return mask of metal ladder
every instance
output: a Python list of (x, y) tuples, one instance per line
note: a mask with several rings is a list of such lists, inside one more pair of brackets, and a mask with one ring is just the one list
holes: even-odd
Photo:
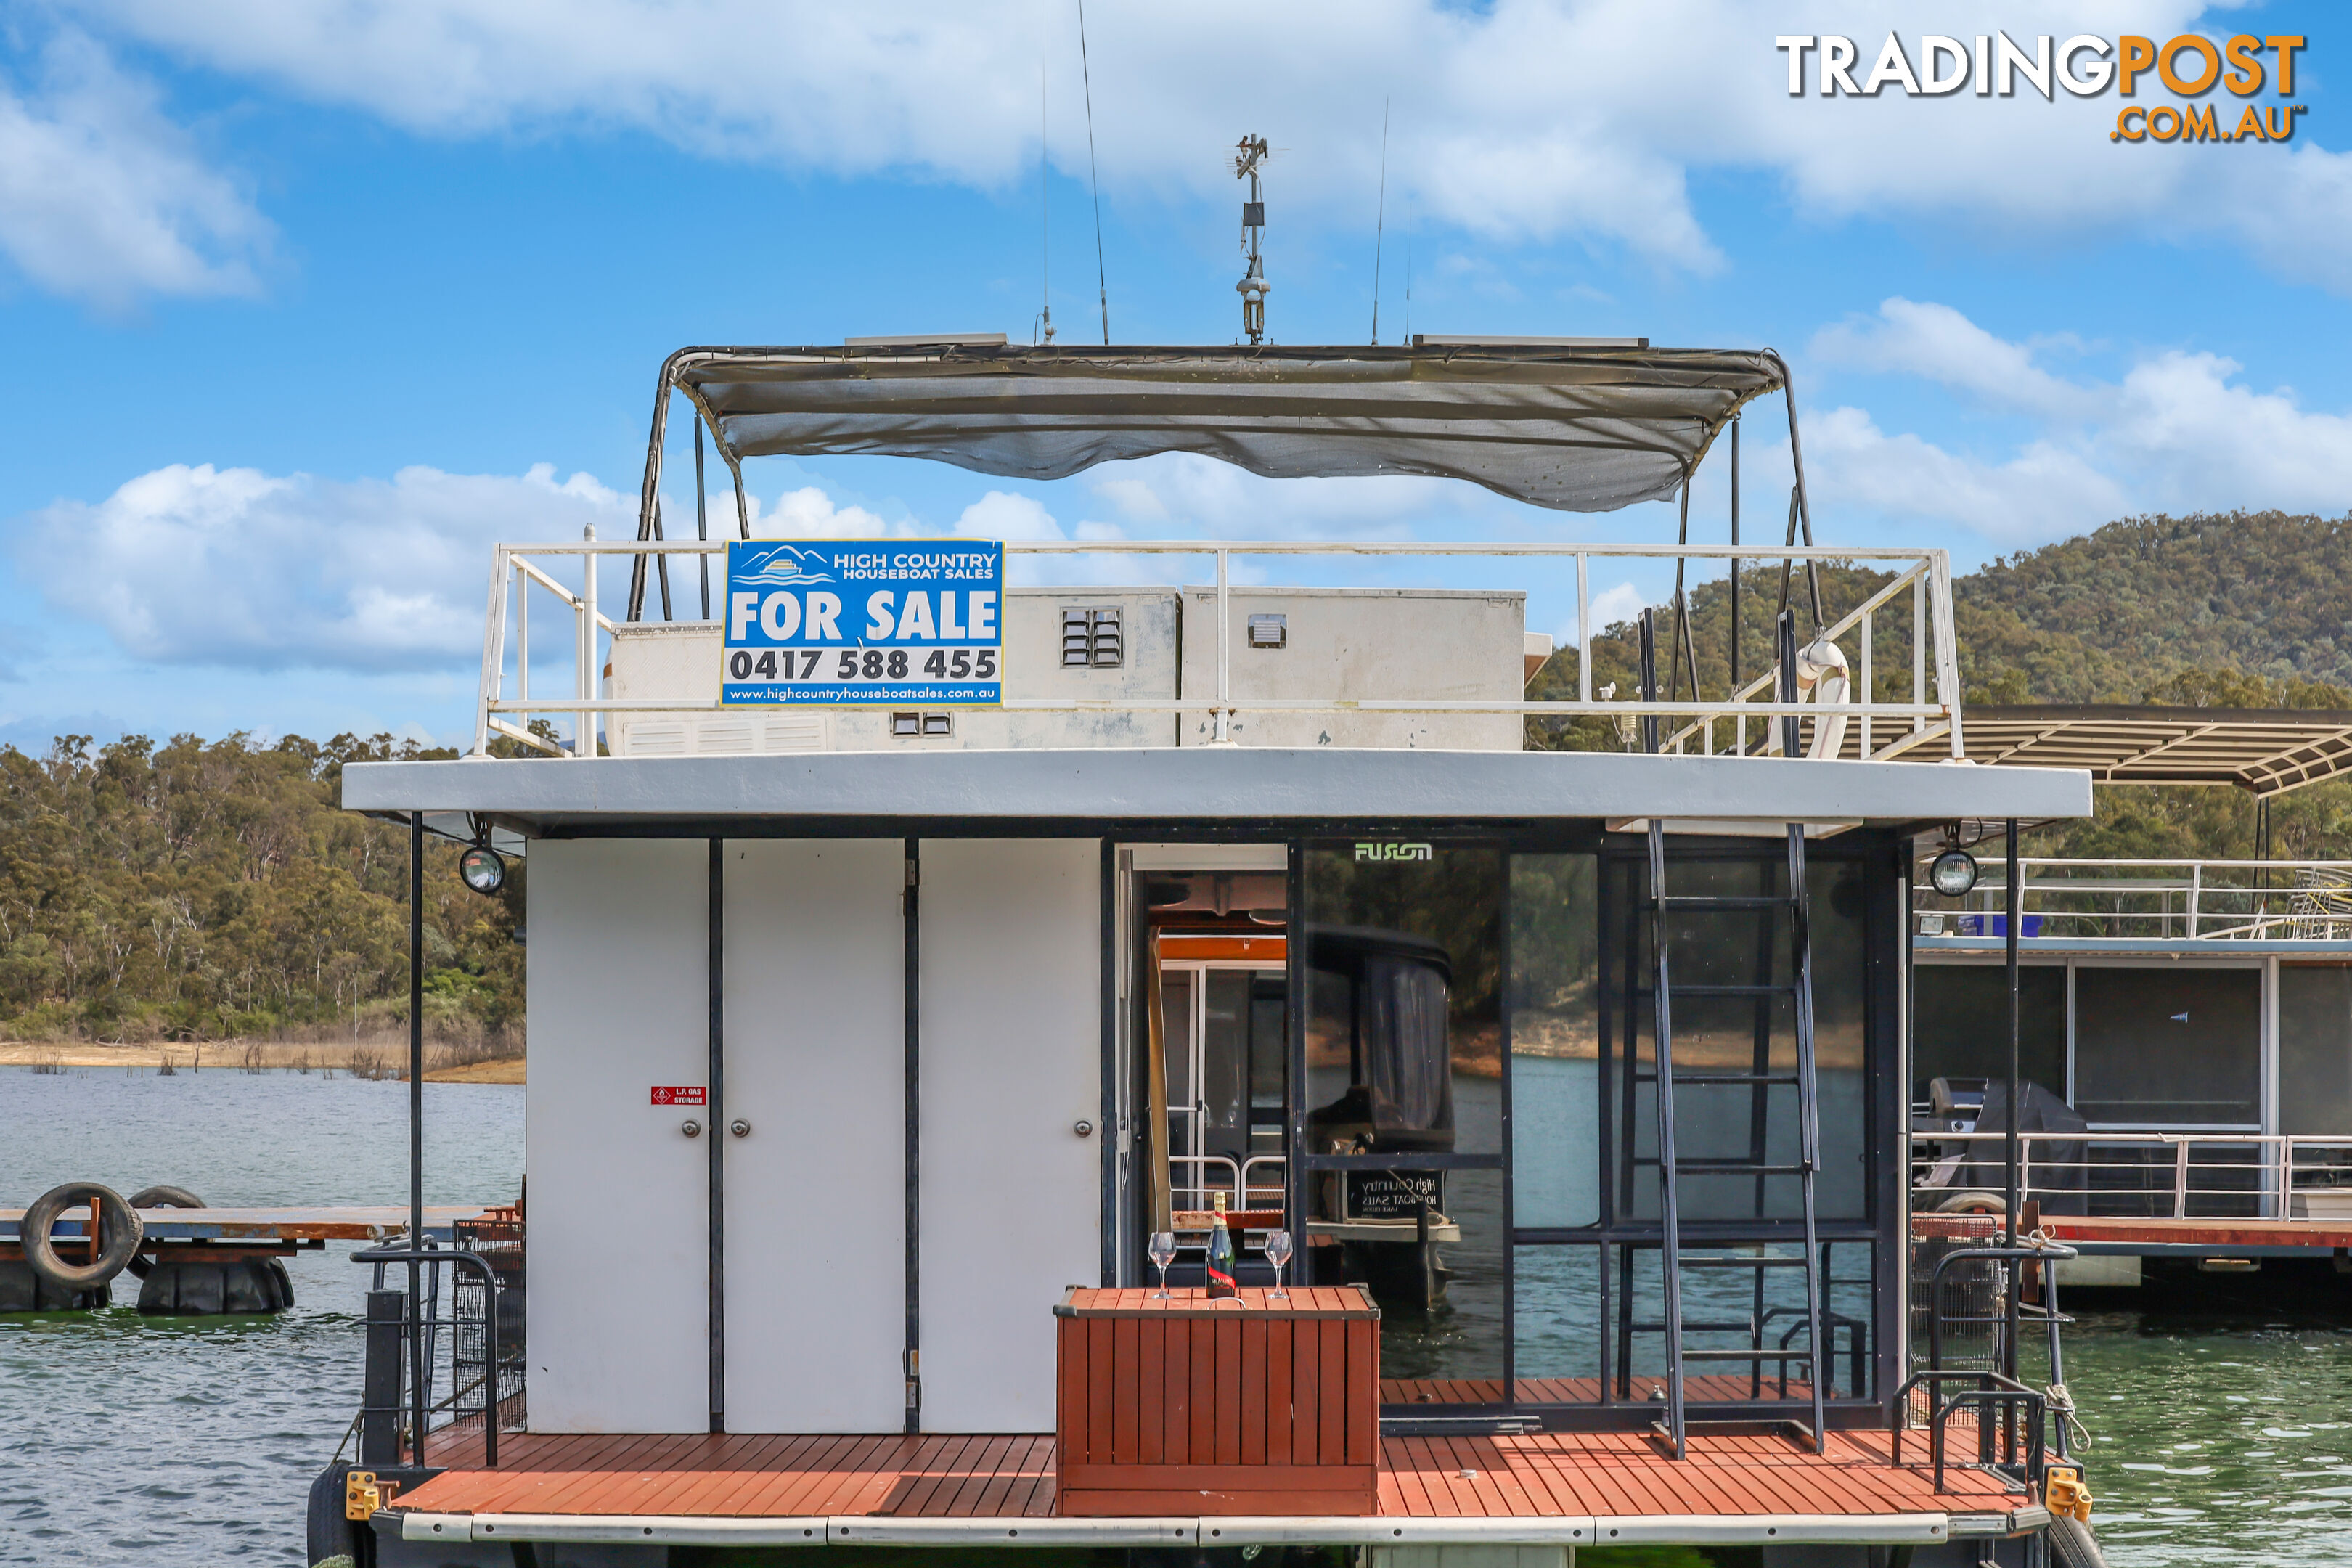
[[(1831, 1360), (1822, 1341), (1823, 1308), (1814, 1181), (1821, 1162), (1803, 826), (1786, 824), (1786, 892), (1751, 896), (1668, 896), (1664, 826), (1654, 816), (1647, 826), (1653, 969), (1655, 1073), (1633, 1078), (1655, 1083), (1658, 1152), (1654, 1161), (1636, 1158), (1633, 1164), (1656, 1164), (1661, 1179), (1664, 1333), (1667, 1373), (1666, 1419), (1654, 1426), (1676, 1459), (1684, 1458), (1688, 1429), (1685, 1381), (1689, 1363), (1746, 1362), (1758, 1386), (1763, 1363), (1778, 1361), (1783, 1380), (1792, 1361), (1805, 1364), (1811, 1418), (1802, 1434), (1817, 1452), (1825, 1450), (1824, 1386)], [(1677, 1179), (1685, 1174), (1751, 1175), (1756, 1179), (1758, 1217), (1762, 1219), (1768, 1177), (1796, 1176), (1802, 1197), (1803, 1252), (1798, 1257), (1765, 1252), (1723, 1254), (1724, 1243), (1707, 1256), (1686, 1256)], [(1792, 997), (1796, 1048), (1795, 1071), (1774, 1072), (1769, 1059), (1769, 1037), (1759, 1025), (1757, 1054), (1748, 1071), (1676, 1071), (1673, 1055), (1672, 1002), (1677, 996)], [(1765, 973), (1755, 984), (1675, 986), (1670, 965), (1669, 920), (1674, 913), (1748, 910), (1773, 913), (1784, 908), (1790, 914), (1790, 980), (1776, 984), (1769, 973), (1770, 931), (1764, 932)], [(1751, 1089), (1751, 1142), (1746, 1159), (1679, 1157), (1675, 1141), (1675, 1090), (1678, 1086), (1743, 1086)], [(1685, 1323), (1682, 1293), (1684, 1268), (1755, 1270), (1757, 1307), (1748, 1324)], [(1804, 1351), (1763, 1348), (1765, 1270), (1801, 1268), (1805, 1281)], [(1797, 1089), (1800, 1149), (1796, 1164), (1771, 1163), (1767, 1157), (1766, 1100), (1776, 1085)], [(1752, 1349), (1685, 1349), (1684, 1330), (1744, 1327), (1751, 1332)]]

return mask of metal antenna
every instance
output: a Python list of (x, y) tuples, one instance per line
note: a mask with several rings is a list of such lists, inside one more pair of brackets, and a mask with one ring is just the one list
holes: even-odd
[(1409, 217), (1408, 226), (1405, 295), (1404, 342), (1408, 346), (1412, 344), (1411, 323), (1413, 244), (1414, 234), (1417, 219)]
[(1088, 138), (1090, 184), (1093, 201), (1096, 236), (1097, 243), (1098, 296), (1101, 308), (1104, 343), (1107, 347), (1110, 342), (1108, 316), (1107, 288), (1101, 232), (1098, 174), (1096, 160), (1094, 130), (1091, 114), (1090, 68), (1087, 53), (1083, 0), (1079, 0), (1078, 14), (1081, 36), (1082, 67), (1082, 85), (1084, 89)]
[(1390, 100), (1383, 97), (1383, 128), (1380, 170), (1378, 204), (1376, 211), (1375, 282), (1372, 304), (1370, 342), (1374, 347), (1379, 344), (1378, 318), (1381, 268), (1381, 249), (1384, 229), (1385, 164), (1389, 126)]
[(1050, 345), (1055, 335), (1050, 310), (1050, 155), (1048, 141), (1046, 68), (1041, 60), (1041, 300), (1042, 342)]
[(1261, 247), (1265, 213), (1259, 172), (1270, 151), (1265, 138), (1246, 132), (1238, 143), (1233, 164), (1236, 178), (1249, 181), (1249, 195), (1243, 206), (1241, 247), (1249, 264), (1235, 288), (1242, 296), (1244, 331), (1252, 345), (1263, 344), (1265, 337), (1265, 298), (1271, 287), (1264, 276)]

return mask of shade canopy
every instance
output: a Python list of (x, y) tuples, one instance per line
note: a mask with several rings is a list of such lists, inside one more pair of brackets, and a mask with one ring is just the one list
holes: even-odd
[(2129, 705), (1971, 705), (1966, 714), (1969, 755), (1981, 763), (2089, 769), (2095, 782), (2109, 784), (2229, 785), (2265, 797), (2352, 773), (2352, 712), (2317, 710), (2246, 710)]
[(1037, 480), (1066, 478), (1102, 462), (1182, 451), (1213, 457), (1270, 478), (1415, 475), (1464, 479), (1531, 505), (1599, 511), (1671, 496), (1731, 416), (1749, 400), (1787, 386), (1787, 369), (1775, 353), (1514, 343), (1373, 347), (1095, 347), (947, 343), (682, 350), (666, 364), (645, 496), (647, 535), (669, 389), (682, 390), (700, 408), (730, 467), (747, 456), (877, 455), (935, 459), (997, 477)]

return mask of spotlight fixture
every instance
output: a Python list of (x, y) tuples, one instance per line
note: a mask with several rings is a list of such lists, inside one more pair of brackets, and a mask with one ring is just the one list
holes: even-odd
[(457, 865), (462, 880), (474, 891), (486, 896), (497, 893), (503, 887), (506, 872), (504, 860), (498, 852), (485, 845), (477, 845), (466, 849)]
[(1959, 847), (1950, 847), (1939, 854), (1930, 865), (1929, 881), (1937, 893), (1949, 898), (1962, 897), (1973, 889), (1979, 878), (1979, 866), (1974, 858)]

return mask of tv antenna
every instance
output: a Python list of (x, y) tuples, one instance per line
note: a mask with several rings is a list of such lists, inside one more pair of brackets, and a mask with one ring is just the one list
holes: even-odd
[(1244, 329), (1252, 345), (1262, 344), (1265, 339), (1265, 297), (1271, 288), (1264, 275), (1261, 245), (1265, 216), (1260, 171), (1270, 152), (1265, 138), (1247, 133), (1239, 141), (1233, 163), (1236, 178), (1249, 181), (1249, 195), (1243, 206), (1241, 247), (1249, 265), (1235, 289), (1242, 295)]
[(1379, 189), (1376, 221), (1375, 279), (1371, 315), (1371, 345), (1378, 346), (1378, 318), (1381, 268), (1381, 250), (1384, 233), (1385, 168), (1389, 125), (1389, 100), (1383, 100), (1383, 129), (1380, 166)]
[(1108, 319), (1107, 278), (1104, 268), (1101, 228), (1098, 174), (1096, 163), (1094, 131), (1091, 111), (1090, 67), (1087, 54), (1083, 0), (1079, 0), (1077, 10), (1081, 38), (1082, 82), (1085, 99), (1089, 155), (1089, 171), (1097, 247), (1098, 298), (1101, 309), (1104, 344), (1108, 346), (1110, 339)]
[(1042, 343), (1052, 344), (1055, 335), (1050, 310), (1050, 149), (1048, 142), (1046, 68), (1041, 61), (1041, 298)]

